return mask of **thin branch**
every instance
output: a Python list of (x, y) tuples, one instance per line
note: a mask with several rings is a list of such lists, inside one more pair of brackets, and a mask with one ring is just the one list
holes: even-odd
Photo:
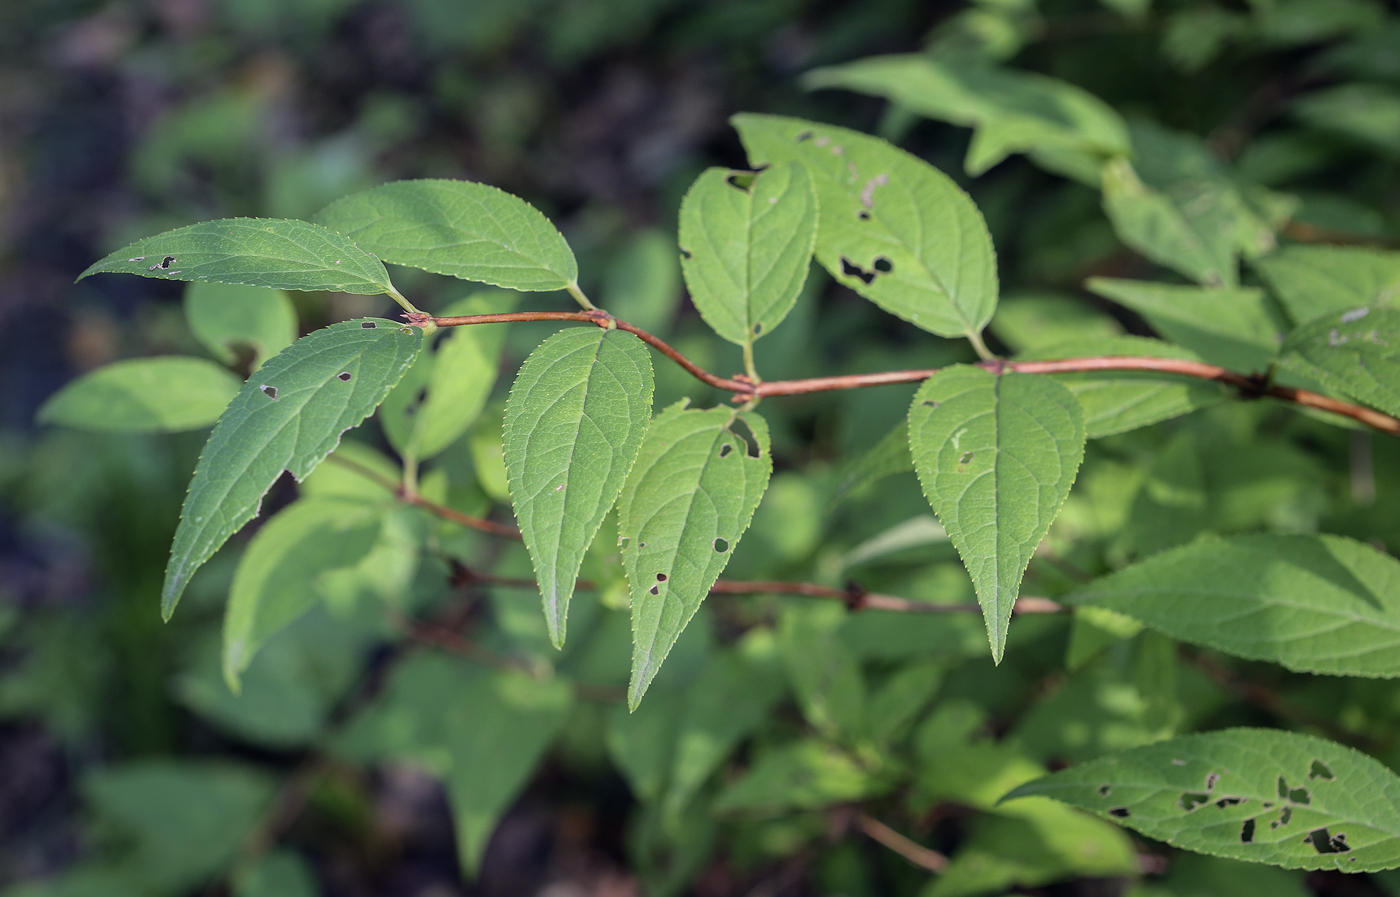
[(921, 845), (867, 814), (863, 812), (856, 816), (855, 824), (863, 833), (884, 846), (897, 853), (915, 865), (935, 873), (945, 872), (949, 861), (944, 854)]
[(404, 486), (355, 461), (332, 453), (327, 460), (354, 472), (380, 486), (404, 502), (422, 508), (435, 516), (463, 526), (505, 538), (521, 539), (519, 531), (512, 527), (470, 515), (425, 499), (415, 491), (411, 492)]

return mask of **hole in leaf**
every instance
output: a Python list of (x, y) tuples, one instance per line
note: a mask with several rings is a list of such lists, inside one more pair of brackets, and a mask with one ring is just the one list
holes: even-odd
[(800, 143), (812, 138), (813, 134), (810, 130), (805, 130), (796, 135), (795, 142)]
[(1187, 761), (1177, 759), (1171, 759), (1170, 762), (1173, 766), (1185, 766)]
[(376, 329), (377, 325), (375, 322), (369, 321), (365, 321), (360, 324), (363, 329)]
[(1336, 779), (1329, 767), (1320, 760), (1314, 760), (1311, 765), (1309, 773), (1309, 779), (1316, 779), (1332, 780)]
[(643, 542), (639, 542), (638, 545), (639, 548), (645, 548), (647, 543)]
[(1105, 784), (1100, 786), (1096, 789), (1097, 793), (1101, 796), (1106, 796), (1110, 795), (1111, 791), (1111, 785)]
[(870, 220), (871, 216), (870, 212), (864, 209), (860, 209), (857, 214), (858, 219), (863, 221)]
[(759, 322), (754, 325), (753, 330), (754, 335), (758, 336), (762, 334), (764, 327), (763, 323)]
[(1220, 775), (1216, 773), (1212, 772), (1207, 775), (1206, 780), (1205, 787), (1207, 791), (1213, 790), (1213, 789), (1220, 779)]
[(1277, 782), (1277, 788), (1278, 796), (1283, 799), (1287, 799), (1289, 795), (1289, 789), (1285, 777), (1279, 775)]
[(959, 461), (960, 464), (967, 464), (972, 460), (974, 456), (974, 452), (965, 452), (961, 457)]
[(1290, 791), (1288, 796), (1291, 801), (1296, 804), (1306, 805), (1310, 804), (1310, 792), (1305, 788), (1298, 788)]
[(871, 271), (867, 271), (854, 264), (843, 256), (840, 261), (842, 274), (848, 277), (853, 277), (858, 278), (865, 284), (870, 284), (875, 278), (875, 272)]
[(755, 178), (755, 173), (747, 171), (732, 171), (725, 179), (730, 186), (742, 192), (748, 193)]
[(713, 543), (715, 551), (722, 553), (728, 551), (729, 547), (728, 541), (722, 538), (716, 538)]
[(648, 590), (650, 594), (654, 596), (659, 594), (659, 586), (653, 586)]
[(750, 458), (757, 458), (761, 457), (760, 445), (752, 430), (742, 417), (736, 417), (728, 427), (729, 431), (745, 443), (747, 454)]
[(667, 581), (668, 577), (665, 573), (656, 573), (656, 580), (659, 582), (663, 582)]
[(1183, 792), (1179, 800), (1179, 805), (1184, 812), (1191, 812), (1209, 802), (1209, 795), (1197, 792)]
[(875, 271), (882, 273), (890, 273), (893, 269), (893, 265), (892, 261), (885, 257), (881, 256), (874, 259), (872, 266)]
[(349, 372), (343, 372), (337, 375), (337, 379), (341, 380), (343, 382), (349, 382), (352, 378), (353, 375)]
[(693, 253), (689, 250), (683, 247), (680, 247), (680, 251), (682, 258), (688, 260), (693, 258)]
[(1215, 802), (1215, 807), (1222, 809), (1227, 807), (1241, 804), (1245, 802), (1246, 798), (1234, 796), (1224, 797)]
[(725, 443), (721, 445), (719, 455), (721, 458), (726, 457), (732, 452), (732, 445)]
[(1347, 853), (1353, 848), (1347, 844), (1345, 833), (1340, 832), (1330, 837), (1327, 828), (1320, 828), (1310, 832), (1305, 840), (1310, 841), (1315, 851), (1319, 854)]
[(1109, 815), (1119, 818), (1128, 818), (1130, 815), (1130, 810), (1126, 807), (1115, 807), (1108, 810)]
[(630, 541), (630, 537), (621, 537), (619, 541), (619, 545), (624, 550), (628, 548)]
[(1263, 801), (1261, 806), (1265, 809), (1269, 809), (1274, 806), (1273, 802), (1269, 801)]
[(1284, 826), (1288, 825), (1291, 820), (1292, 811), (1288, 806), (1281, 809), (1278, 819), (1270, 823), (1271, 830)]
[(413, 332), (412, 328), (408, 327), (403, 327), (398, 331), (404, 334), (412, 334)]
[(163, 269), (169, 269), (177, 260), (175, 257), (169, 256), (165, 256), (158, 266)]
[(271, 399), (275, 401), (278, 397), (278, 391), (276, 387), (264, 384), (259, 387), (260, 390)]
[(1240, 839), (1242, 843), (1252, 843), (1254, 839), (1255, 827), (1255, 820), (1251, 818), (1243, 821), (1241, 830)]
[(931, 400), (927, 400), (920, 403), (926, 407), (935, 408), (939, 407), (940, 403)]

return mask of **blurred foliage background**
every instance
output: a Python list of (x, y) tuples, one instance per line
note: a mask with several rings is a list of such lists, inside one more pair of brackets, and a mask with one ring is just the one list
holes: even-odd
[[(970, 132), (868, 96), (802, 89), (798, 76), (815, 67), (950, 42), (1083, 87), (1129, 117), (1199, 136), (1242, 183), (1286, 190), (1296, 201), (1286, 234), (1392, 246), (1400, 236), (1400, 27), (1395, 4), (1362, 0), (1042, 0), (200, 0), (13, 0), (0, 6), (0, 684), (0, 885), (17, 893), (116, 894), (104, 856), (145, 869), (144, 894), (635, 895), (640, 875), (657, 894), (916, 894), (924, 874), (857, 832), (850, 814), (809, 813), (730, 826), (719, 848), (707, 826), (669, 846), (649, 845), (636, 790), (608, 758), (606, 705), (581, 702), (486, 849), (478, 881), (463, 882), (447, 802), (438, 781), (407, 764), (313, 764), (311, 746), (381, 693), (397, 647), (380, 629), (322, 615), (301, 622), (248, 677), (262, 704), (236, 703), (217, 676), (217, 625), (235, 557), (219, 556), (169, 626), (159, 622), (156, 597), (180, 502), (204, 434), (124, 436), (35, 427), (35, 409), (68, 379), (118, 358), (202, 350), (183, 322), (180, 285), (130, 278), (72, 279), (94, 259), (132, 239), (195, 221), (232, 216), (308, 217), (337, 196), (400, 177), (481, 180), (530, 200), (558, 223), (579, 256), (583, 289), (609, 311), (665, 336), (710, 370), (738, 370), (738, 356), (706, 336), (682, 295), (673, 234), (681, 194), (707, 165), (745, 165), (727, 116), (750, 110), (808, 117), (887, 136), (961, 180), (985, 213), (997, 247), (1006, 300), (992, 328), (1000, 349), (1029, 349), (1061, 333), (1152, 333), (1146, 321), (1080, 289), (1086, 276), (1145, 277), (1157, 269), (1117, 241), (1094, 187), (1045, 172), (1018, 155), (974, 179), (962, 174)], [(912, 483), (859, 497), (838, 516), (822, 518), (842, 459), (873, 444), (900, 416), (911, 390), (889, 389), (770, 402), (779, 472), (729, 576), (803, 576), (860, 568), (869, 586), (964, 601), (972, 592), (952, 555), (870, 572), (849, 552), (869, 538), (928, 513)], [(946, 683), (921, 749), (1014, 730), (1040, 761), (1093, 755), (1055, 722), (1065, 714), (1114, 714), (1113, 677), (1151, 681), (1162, 646), (1140, 641), (1110, 669), (1061, 689), (1067, 623), (1025, 620), (993, 677), (977, 619), (929, 632), (861, 617), (843, 636), (871, 675), (888, 686), (902, 663), (934, 658)], [(1192, 436), (1218, 449), (1210, 501), (1217, 529), (1328, 529), (1397, 544), (1400, 508), (1375, 498), (1395, 488), (1395, 447), (1366, 441), (1379, 473), (1369, 486), (1348, 479), (1361, 442), (1300, 417), (1236, 408), (1194, 421)], [(968, 357), (962, 346), (903, 329), (815, 273), (808, 300), (764, 346), (767, 377), (934, 366)], [(1134, 498), (1174, 430), (1156, 429), (1094, 444), (1060, 529), (1068, 566), (1097, 571), (1151, 547)], [(1146, 686), (1131, 695), (1134, 733), (1275, 719), (1191, 667), (1163, 709)], [(1272, 687), (1355, 730), (1391, 726), (1400, 708), (1375, 682), (1323, 682), (1268, 669)], [(294, 294), (303, 332), (346, 317), (390, 313), (384, 297)], [(283, 846), (235, 881), (216, 876), (247, 844), (228, 837), (262, 819)], [(424, 308), (439, 309), (469, 293), (458, 281), (396, 270), (400, 288)], [(1183, 860), (1158, 890), (1214, 894), (1231, 875)], [(532, 596), (492, 597), (495, 632), (528, 641)], [(1253, 868), (1232, 893), (1303, 893), (1303, 877)], [(727, 644), (762, 610), (719, 602), (711, 628)], [(966, 839), (965, 809), (927, 818), (923, 830), (946, 846)], [(718, 401), (666, 366), (658, 367), (658, 407), (682, 395)], [(1383, 883), (1314, 875), (1307, 886), (1328, 894), (1379, 894)], [(503, 369), (512, 370), (548, 328), (513, 327)], [(1095, 884), (1072, 876), (1056, 893), (1123, 893), (1127, 879)], [(420, 570), (424, 607), (446, 592), (444, 566)], [(571, 658), (581, 679), (605, 648), (625, 660), (626, 642), (613, 640)], [(1035, 565), (1027, 585), (1052, 592), (1064, 575)], [(813, 712), (784, 704), (777, 721), (790, 734)], [(566, 309), (567, 298), (530, 296), (530, 308)], [(985, 849), (1022, 835), (981, 828)], [(78, 868), (50, 890), (21, 885)], [(831, 622), (795, 621), (815, 640)], [(293, 498), (284, 483), (265, 512)]]

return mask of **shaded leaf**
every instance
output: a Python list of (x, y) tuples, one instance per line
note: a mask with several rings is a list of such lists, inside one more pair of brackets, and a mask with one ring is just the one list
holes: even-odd
[(503, 448), (515, 513), (538, 578), (551, 639), (558, 648), (565, 640), (568, 606), (583, 557), (608, 511), (615, 503), (649, 426), (654, 383), (649, 353), (640, 340), (625, 331), (579, 328), (560, 332), (541, 343), (520, 368), (506, 407)]
[(1303, 324), (1329, 313), (1338, 313), (1365, 306), (1392, 306), (1400, 303), (1400, 252), (1354, 247), (1292, 245), (1253, 263), (1255, 267), (1286, 309), (1295, 324)]
[(887, 792), (894, 784), (887, 777), (863, 767), (846, 754), (813, 740), (801, 740), (783, 745), (766, 753), (737, 781), (720, 794), (712, 807), (717, 813), (743, 810), (772, 812), (799, 809), (818, 809), (829, 805), (865, 799)]
[(1082, 459), (1086, 437), (1083, 414), (1072, 392), (1047, 377), (1010, 373), (999, 376), (979, 368), (961, 365), (943, 369), (917, 391), (909, 412), (910, 442), (916, 470), (925, 494), (967, 567), (982, 607), (994, 659), (1001, 661), (1011, 610), (1029, 560), (1066, 498)]
[(425, 179), (389, 183), (339, 199), (317, 214), (315, 220), (389, 262), (521, 291), (550, 291), (566, 288), (577, 279), (577, 265), (572, 251), (555, 226), (529, 203), (492, 186), (466, 181)]
[(285, 292), (237, 284), (193, 283), (186, 290), (184, 301), (185, 315), (193, 334), (222, 364), (233, 365), (237, 359), (235, 348), (246, 347), (253, 351), (251, 370), (255, 370), (267, 359), (291, 344), (297, 338), (297, 315)]
[(101, 367), (65, 385), (45, 402), (37, 414), (38, 421), (88, 430), (124, 432), (173, 432), (203, 428), (215, 422), (239, 390), (240, 380), (223, 368), (204, 359), (176, 356), (123, 360)]
[[(1173, 198), (1144, 183), (1126, 158), (1113, 159), (1104, 167), (1102, 180), (1104, 208), (1119, 238), (1128, 246), (1150, 259), (1184, 274), (1201, 283), (1234, 287), (1238, 281), (1237, 261), (1231, 244), (1222, 238), (1225, 225), (1218, 216), (1188, 215)], [(1210, 212), (1218, 204), (1208, 184), (1197, 186), (1196, 207)]]
[(191, 576), (230, 536), (256, 515), (262, 498), (285, 469), (301, 481), (338, 445), (342, 433), (365, 420), (409, 367), (421, 344), (422, 330), (379, 319), (345, 321), (305, 336), (264, 365), (244, 386), (215, 427), (199, 459), (181, 512), (162, 591), (162, 614), (168, 619)]
[(863, 493), (871, 485), (888, 476), (914, 470), (913, 461), (909, 451), (908, 422), (905, 417), (899, 421), (877, 444), (849, 463), (839, 476), (839, 481), (830, 505), (835, 505), (849, 496)]
[(688, 410), (679, 402), (663, 411), (652, 423), (619, 502), (619, 536), (631, 595), (634, 647), (628, 706), (635, 708), (679, 636), (722, 571), (751, 520), (771, 474), (772, 462), (767, 425), (758, 414), (724, 409)]
[(605, 307), (615, 316), (649, 332), (664, 335), (669, 329), (680, 304), (682, 275), (674, 233), (668, 234), (657, 227), (635, 233), (611, 260), (605, 272), (602, 293)]
[(1293, 868), (1365, 871), (1400, 866), (1400, 778), (1377, 761), (1350, 748), (1309, 736), (1274, 730), (1238, 728), (1168, 740), (1092, 760), (1026, 784), (1008, 793), (1002, 801), (1029, 796), (1046, 796), (1086, 809), (1174, 846), (1214, 855)]
[(1338, 536), (1272, 535), (1235, 536), (1198, 542), (1162, 553), (1075, 590), (1062, 600), (1104, 607), (1134, 618), (1174, 638), (1209, 646), (1245, 658), (1272, 661), (1297, 671), (1373, 677), (1400, 677), (1400, 562), (1367, 545)]
[(1292, 102), (1292, 114), (1311, 126), (1350, 138), (1392, 159), (1400, 159), (1400, 91), (1384, 84), (1348, 83), (1308, 93)]
[(1317, 379), (1351, 397), (1395, 415), (1400, 414), (1400, 310), (1387, 308), (1375, 309), (1361, 307), (1346, 312), (1325, 314), (1290, 333), (1283, 348), (1281, 366), (1307, 377)]
[(998, 295), (994, 250), (982, 216), (968, 196), (942, 173), (921, 160), (877, 138), (838, 127), (789, 118), (743, 114), (733, 118), (753, 166), (798, 161), (811, 175), (821, 211), (815, 256), (837, 281), (892, 313), (934, 333), (951, 337), (979, 333), (992, 316)]
[(285, 290), (332, 291), (369, 295), (391, 292), (393, 288), (381, 261), (337, 233), (317, 225), (290, 219), (235, 218), (211, 221), (180, 228), (130, 244), (92, 265), (81, 274), (78, 280), (97, 273), (128, 273), (162, 279), (240, 284)]

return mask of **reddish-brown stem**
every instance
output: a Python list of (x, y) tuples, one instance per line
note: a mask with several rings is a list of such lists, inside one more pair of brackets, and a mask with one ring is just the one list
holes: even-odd
[(855, 824), (864, 834), (905, 858), (910, 862), (929, 871), (936, 873), (944, 872), (948, 864), (948, 858), (943, 854), (917, 843), (866, 813), (862, 812), (856, 816)]
[[(1400, 419), (1382, 412), (1305, 390), (1268, 384), (1264, 377), (1239, 373), (1214, 365), (1190, 360), (1144, 356), (1095, 356), (1041, 361), (982, 361), (977, 365), (995, 373), (1061, 373), (1115, 371), (1144, 371), (1218, 382), (1236, 389), (1248, 399), (1264, 396), (1345, 416), (1389, 435), (1400, 436)], [(701, 368), (657, 336), (599, 310), (579, 312), (530, 312), (450, 317), (408, 316), (416, 323), (434, 322), (438, 327), (525, 321), (574, 321), (621, 329), (637, 336), (707, 385), (733, 393), (735, 402), (775, 396), (803, 394), (923, 381), (937, 373), (939, 369), (917, 369), (756, 383), (743, 374), (724, 379)]]

